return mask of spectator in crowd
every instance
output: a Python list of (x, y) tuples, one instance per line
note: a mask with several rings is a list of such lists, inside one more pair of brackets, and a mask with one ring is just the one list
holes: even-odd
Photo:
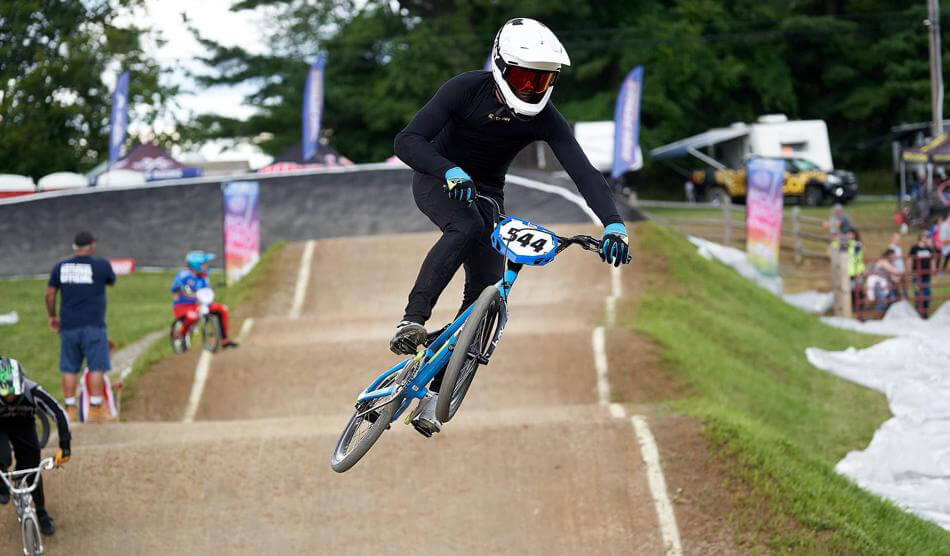
[(895, 299), (896, 286), (902, 280), (903, 270), (899, 270), (895, 265), (896, 257), (894, 249), (888, 248), (883, 253), (879, 259), (873, 264), (866, 281), (867, 295), (868, 300), (875, 303), (875, 310), (882, 316), (887, 307)]
[(823, 223), (823, 227), (829, 230), (832, 235), (832, 240), (839, 243), (843, 251), (848, 243), (841, 241), (842, 237), (850, 230), (854, 228), (853, 224), (848, 216), (844, 211), (841, 203), (836, 203), (833, 207), (832, 214), (829, 220)]
[(915, 305), (921, 317), (926, 318), (928, 314), (931, 294), (930, 284), (932, 271), (936, 268), (936, 253), (929, 231), (923, 230), (919, 233), (917, 242), (909, 251), (913, 281), (915, 289)]
[[(84, 358), (90, 370), (89, 422), (102, 422), (111, 419), (109, 411), (103, 407), (104, 393), (104, 373), (111, 369), (105, 318), (106, 308), (105, 286), (115, 285), (116, 276), (108, 260), (92, 257), (96, 247), (95, 239), (91, 233), (84, 231), (76, 234), (73, 244), (74, 256), (58, 263), (52, 268), (46, 294), (46, 305), (51, 329), (60, 334), (60, 367), (66, 411), (70, 419), (75, 421), (78, 415), (76, 392), (79, 374)], [(62, 294), (59, 316), (56, 312), (56, 296), (60, 290)]]
[(905, 263), (903, 257), (903, 252), (900, 244), (901, 236), (900, 232), (895, 232), (892, 236), (889, 244), (887, 248), (894, 251), (893, 266), (900, 272), (899, 279), (896, 283), (898, 295), (905, 300), (907, 297), (906, 276), (907, 278)]
[(914, 173), (914, 178), (911, 183), (910, 190), (910, 195), (912, 199), (917, 199), (921, 197), (926, 189), (926, 174), (922, 170)]
[(850, 279), (852, 296), (852, 311), (857, 314), (860, 310), (861, 306), (861, 292), (865, 270), (863, 247), (859, 231), (856, 228), (850, 227), (845, 234), (847, 239), (846, 243), (843, 244), (848, 256), (848, 270)]
[(696, 200), (695, 193), (695, 185), (691, 179), (687, 179), (684, 184), (684, 189), (686, 201), (691, 204), (695, 204)]
[(947, 270), (948, 260), (950, 260), (950, 213), (944, 215), (943, 219), (938, 228), (938, 235), (940, 242), (942, 261), (940, 268), (944, 272)]

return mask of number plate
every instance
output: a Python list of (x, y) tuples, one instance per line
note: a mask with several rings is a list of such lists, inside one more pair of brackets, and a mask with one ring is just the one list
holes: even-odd
[(492, 244), (495, 249), (513, 262), (531, 265), (544, 265), (554, 259), (558, 243), (557, 236), (552, 232), (542, 227), (517, 218), (509, 217), (498, 224), (492, 234)]

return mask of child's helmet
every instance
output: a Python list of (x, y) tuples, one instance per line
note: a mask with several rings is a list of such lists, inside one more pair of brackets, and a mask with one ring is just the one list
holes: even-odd
[(11, 395), (20, 396), (24, 394), (25, 388), (25, 379), (21, 368), (18, 362), (14, 359), (4, 357), (0, 357), (0, 397), (5, 397)]
[(202, 272), (202, 268), (205, 263), (214, 259), (214, 254), (202, 251), (191, 251), (186, 256), (186, 263), (190, 269), (191, 269), (195, 272)]

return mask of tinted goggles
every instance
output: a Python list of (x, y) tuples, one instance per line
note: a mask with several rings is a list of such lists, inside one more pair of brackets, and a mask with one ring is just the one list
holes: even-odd
[(507, 70), (504, 74), (505, 81), (509, 84), (515, 93), (525, 93), (542, 94), (546, 92), (549, 87), (553, 85), (558, 72), (524, 68), (517, 66), (508, 66)]

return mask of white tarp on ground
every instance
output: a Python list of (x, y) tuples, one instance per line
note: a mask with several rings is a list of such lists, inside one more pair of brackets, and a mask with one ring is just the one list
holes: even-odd
[(697, 246), (699, 254), (705, 258), (719, 261), (735, 270), (741, 275), (767, 290), (782, 297), (786, 302), (807, 312), (819, 314), (827, 312), (832, 307), (832, 293), (810, 291), (793, 294), (782, 294), (783, 286), (781, 277), (765, 277), (749, 263), (745, 252), (735, 248), (726, 246), (699, 238), (690, 236), (689, 240)]
[[(950, 303), (945, 303), (927, 320), (921, 318), (908, 301), (901, 301), (891, 306), (881, 320), (864, 322), (842, 317), (823, 317), (822, 321), (833, 326), (867, 333), (894, 337), (862, 350), (851, 348), (839, 353), (812, 347), (806, 349), (806, 359), (816, 367), (885, 394), (893, 417), (880, 427), (865, 450), (851, 452), (837, 464), (836, 471), (850, 478), (864, 489), (890, 500), (911, 512), (950, 531)], [(702, 256), (721, 261), (761, 286), (775, 293), (781, 292), (781, 284), (764, 280), (747, 261), (742, 251), (690, 236)], [(782, 295), (790, 303), (800, 306), (788, 298), (809, 303), (818, 297)], [(826, 307), (821, 312), (827, 311), (832, 304), (829, 292)]]
[(862, 350), (850, 349), (840, 352), (832, 352), (816, 348), (806, 348), (806, 358), (815, 366), (849, 380), (884, 393), (894, 416), (879, 427), (866, 450), (850, 452), (835, 468), (838, 472), (849, 477), (862, 487), (894, 502), (921, 517), (933, 521), (950, 531), (950, 303), (946, 303), (927, 320), (921, 319), (905, 300), (892, 306), (881, 321), (858, 322), (850, 319), (831, 317), (822, 320), (834, 326), (894, 337)]

